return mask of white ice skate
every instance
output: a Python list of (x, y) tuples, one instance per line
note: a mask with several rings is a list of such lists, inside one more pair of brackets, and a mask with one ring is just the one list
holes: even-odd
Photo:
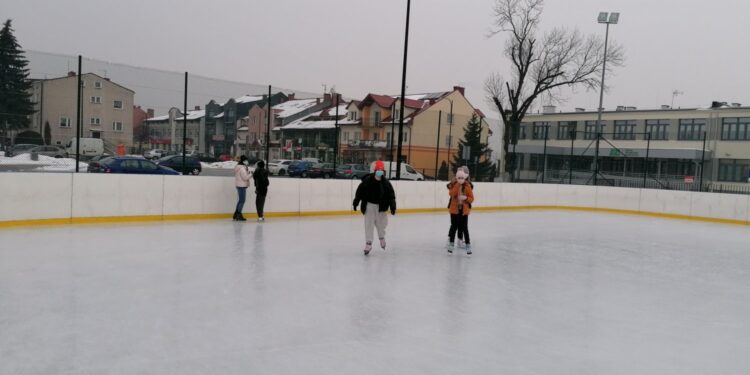
[(386, 246), (385, 238), (380, 238), (379, 240), (381, 248), (384, 250), (385, 250)]
[(364, 255), (368, 255), (372, 249), (372, 246), (370, 242), (367, 242), (365, 247), (364, 250)]

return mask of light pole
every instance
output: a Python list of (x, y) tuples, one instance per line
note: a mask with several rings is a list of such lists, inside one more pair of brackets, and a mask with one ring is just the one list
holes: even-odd
[(446, 98), (450, 103), (450, 111), (448, 124), (449, 126), (448, 149), (448, 158), (447, 162), (448, 168), (449, 170), (448, 175), (450, 175), (451, 152), (452, 144), (452, 127), (454, 122), (453, 107), (453, 101), (450, 99)]
[(596, 146), (594, 162), (594, 185), (596, 186), (598, 182), (599, 167), (599, 163), (598, 159), (599, 155), (599, 147), (601, 135), (601, 120), (603, 108), (603, 95), (605, 84), (606, 61), (607, 57), (608, 38), (609, 24), (617, 24), (619, 19), (619, 13), (615, 12), (611, 13), (605, 12), (600, 12), (598, 16), (598, 23), (606, 24), (605, 39), (603, 60), (602, 75), (600, 90), (599, 106), (598, 111), (596, 127)]
[(401, 174), (401, 162), (403, 126), (404, 124), (404, 110), (407, 66), (408, 44), (410, 13), (410, 0), (407, 0), (406, 23), (405, 33), (404, 52), (402, 75), (401, 93), (400, 100), (399, 125), (399, 130), (397, 151), (396, 170), (396, 180), (400, 180)]

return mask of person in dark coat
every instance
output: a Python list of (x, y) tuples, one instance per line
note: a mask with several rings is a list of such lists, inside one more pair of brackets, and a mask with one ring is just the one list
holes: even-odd
[(361, 203), (361, 211), (365, 217), (365, 237), (366, 243), (363, 254), (368, 255), (372, 249), (373, 233), (373, 229), (377, 228), (378, 235), (381, 248), (385, 250), (386, 246), (385, 237), (385, 231), (388, 223), (387, 210), (394, 216), (396, 212), (396, 205), (395, 192), (391, 183), (385, 176), (385, 171), (384, 163), (379, 160), (375, 163), (375, 172), (367, 175), (363, 177), (361, 182), (357, 189), (353, 203), (353, 209), (356, 211), (359, 204)]
[(265, 164), (262, 160), (257, 163), (255, 171), (253, 173), (253, 177), (255, 188), (256, 199), (255, 203), (258, 217), (258, 221), (264, 221), (264, 207), (269, 185), (270, 185), (269, 174), (265, 168)]

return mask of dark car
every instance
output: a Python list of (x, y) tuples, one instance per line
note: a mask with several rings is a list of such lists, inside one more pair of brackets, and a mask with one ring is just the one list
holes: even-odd
[(319, 163), (313, 165), (308, 172), (309, 178), (316, 178), (320, 177), (325, 178), (329, 178), (334, 177), (335, 173), (334, 171), (334, 167), (333, 163)]
[(90, 163), (87, 169), (89, 173), (113, 173), (136, 174), (171, 175), (179, 175), (179, 172), (167, 167), (160, 166), (153, 162), (142, 158), (134, 157), (126, 157), (116, 156), (103, 159), (93, 163)]
[(159, 160), (158, 164), (161, 166), (167, 167), (182, 173), (183, 174), (188, 174), (197, 175), (202, 172), (202, 167), (200, 162), (197, 157), (191, 157), (189, 156), (185, 158), (185, 164), (183, 170), (183, 157), (180, 155), (170, 155), (172, 156), (167, 156)]
[(370, 173), (368, 168), (366, 166), (359, 164), (344, 164), (339, 166), (338, 164), (336, 174), (337, 178), (356, 179), (360, 179), (366, 175)]
[(28, 144), (14, 144), (16, 145), (12, 146), (6, 151), (5, 156), (8, 157), (16, 156), (25, 153), (29, 153), (31, 149), (38, 147), (40, 145)]
[(287, 174), (291, 177), (299, 176), (303, 177), (307, 177), (310, 169), (312, 168), (313, 163), (308, 161), (293, 161), (287, 169)]

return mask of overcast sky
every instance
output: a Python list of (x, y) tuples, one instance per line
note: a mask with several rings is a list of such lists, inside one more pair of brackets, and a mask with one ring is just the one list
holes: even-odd
[[(323, 92), (322, 84), (333, 85), (347, 97), (358, 98), (369, 92), (397, 94), (400, 88), (406, 0), (246, 0), (242, 1), (150, 0), (113, 1), (105, 0), (3, 0), (0, 4), (0, 18), (12, 18), (18, 41), (27, 49), (84, 56), (109, 61), (253, 83), (274, 85), (313, 92)], [(543, 17), (543, 29), (555, 26), (576, 27), (586, 33), (604, 34), (604, 26), (595, 23), (598, 11), (621, 11), (620, 24), (611, 27), (610, 36), (626, 48), (626, 65), (607, 78), (612, 88), (605, 98), (605, 107), (624, 105), (651, 108), (670, 103), (674, 89), (685, 93), (675, 98), (675, 107), (706, 106), (714, 99), (750, 105), (750, 88), (747, 16), (750, 12), (750, 2), (739, 0), (690, 1), (680, 0), (547, 0)], [(509, 76), (509, 65), (501, 53), (504, 42), (502, 36), (485, 38), (492, 22), (492, 0), (413, 0), (407, 84), (409, 93), (448, 90), (455, 84), (466, 86), (469, 99), (482, 109), (490, 108), (484, 101), (483, 81), (493, 70)], [(563, 93), (567, 100), (560, 108), (597, 108), (598, 94), (581, 90)]]

